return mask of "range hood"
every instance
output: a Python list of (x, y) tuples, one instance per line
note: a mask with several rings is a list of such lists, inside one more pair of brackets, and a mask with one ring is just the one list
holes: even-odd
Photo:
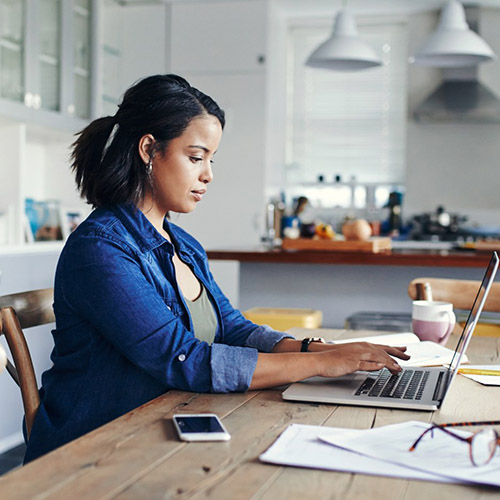
[[(429, 95), (414, 111), (414, 117), (417, 122), (438, 123), (454, 122), (473, 123), (500, 123), (500, 99), (478, 79), (478, 66), (462, 68), (442, 68), (443, 81), (436, 90)], [(467, 21), (471, 29), (478, 32), (479, 7), (465, 7)]]

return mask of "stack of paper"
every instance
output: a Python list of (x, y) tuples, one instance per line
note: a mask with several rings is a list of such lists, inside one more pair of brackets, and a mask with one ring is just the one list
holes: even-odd
[(349, 429), (295, 424), (291, 424), (281, 435), (269, 449), (259, 457), (261, 461), (275, 464), (336, 471), (360, 473), (383, 476), (449, 482), (445, 479), (439, 478), (432, 474), (397, 466), (388, 468), (386, 463), (375, 459), (332, 446), (319, 439), (319, 435), (325, 438), (331, 435), (347, 435), (353, 431)]
[[(430, 424), (413, 421), (401, 423), (367, 430), (356, 430), (292, 424), (282, 434), (270, 448), (259, 457), (262, 461), (278, 464), (403, 478), (445, 482), (481, 484), (500, 487), (500, 456), (498, 452), (489, 464), (479, 467), (474, 466), (470, 461), (468, 444), (439, 431), (425, 437), (413, 453), (408, 449)], [(458, 431), (453, 430), (467, 437), (471, 433)], [(387, 467), (387, 463), (391, 463), (391, 467)]]

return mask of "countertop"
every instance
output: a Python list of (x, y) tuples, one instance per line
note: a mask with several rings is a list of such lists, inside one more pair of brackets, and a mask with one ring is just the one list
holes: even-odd
[(378, 253), (326, 251), (287, 251), (280, 249), (270, 250), (264, 247), (257, 247), (253, 248), (215, 249), (206, 250), (210, 260), (230, 260), (242, 262), (265, 263), (312, 264), (362, 265), (401, 266), (448, 267), (474, 267), (485, 268), (490, 259), (491, 252), (480, 252), (468, 250), (433, 250), (395, 249)]

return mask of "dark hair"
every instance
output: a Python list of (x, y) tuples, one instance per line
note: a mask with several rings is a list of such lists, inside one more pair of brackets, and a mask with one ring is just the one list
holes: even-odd
[(194, 118), (207, 114), (215, 116), (223, 128), (225, 123), (224, 113), (213, 99), (193, 87), (180, 76), (170, 74), (150, 76), (141, 80), (126, 91), (116, 115), (96, 119), (83, 130), (73, 145), (72, 160), (72, 167), (81, 196), (94, 207), (107, 206), (118, 203), (131, 202), (138, 204), (143, 198), (149, 181), (145, 166), (139, 154), (138, 148), (140, 139), (147, 134), (152, 134), (156, 141), (152, 155), (158, 152), (163, 154), (171, 140), (181, 135)]

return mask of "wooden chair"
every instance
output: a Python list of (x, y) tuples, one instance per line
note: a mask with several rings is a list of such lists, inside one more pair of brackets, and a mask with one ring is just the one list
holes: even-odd
[(0, 335), (4, 334), (14, 363), (7, 361), (7, 370), (20, 388), (24, 407), (27, 433), (29, 437), (40, 402), (37, 383), (30, 353), (24, 334), (23, 329), (55, 322), (52, 305), (53, 301), (53, 289), (49, 288), (8, 295), (0, 296)]
[[(419, 300), (424, 299), (425, 285), (429, 284), (433, 300), (451, 302), (455, 309), (459, 309), (467, 311), (471, 309), (480, 285), (480, 281), (421, 277), (411, 281), (408, 288), (408, 295), (414, 300)], [(483, 311), (492, 312), (500, 312), (500, 283), (494, 282), (491, 287), (489, 294), (484, 306)], [(484, 335), (492, 335), (496, 336), (500, 335), (500, 325), (495, 325), (495, 327), (490, 329), (484, 328)], [(480, 334), (478, 328), (477, 333)]]

